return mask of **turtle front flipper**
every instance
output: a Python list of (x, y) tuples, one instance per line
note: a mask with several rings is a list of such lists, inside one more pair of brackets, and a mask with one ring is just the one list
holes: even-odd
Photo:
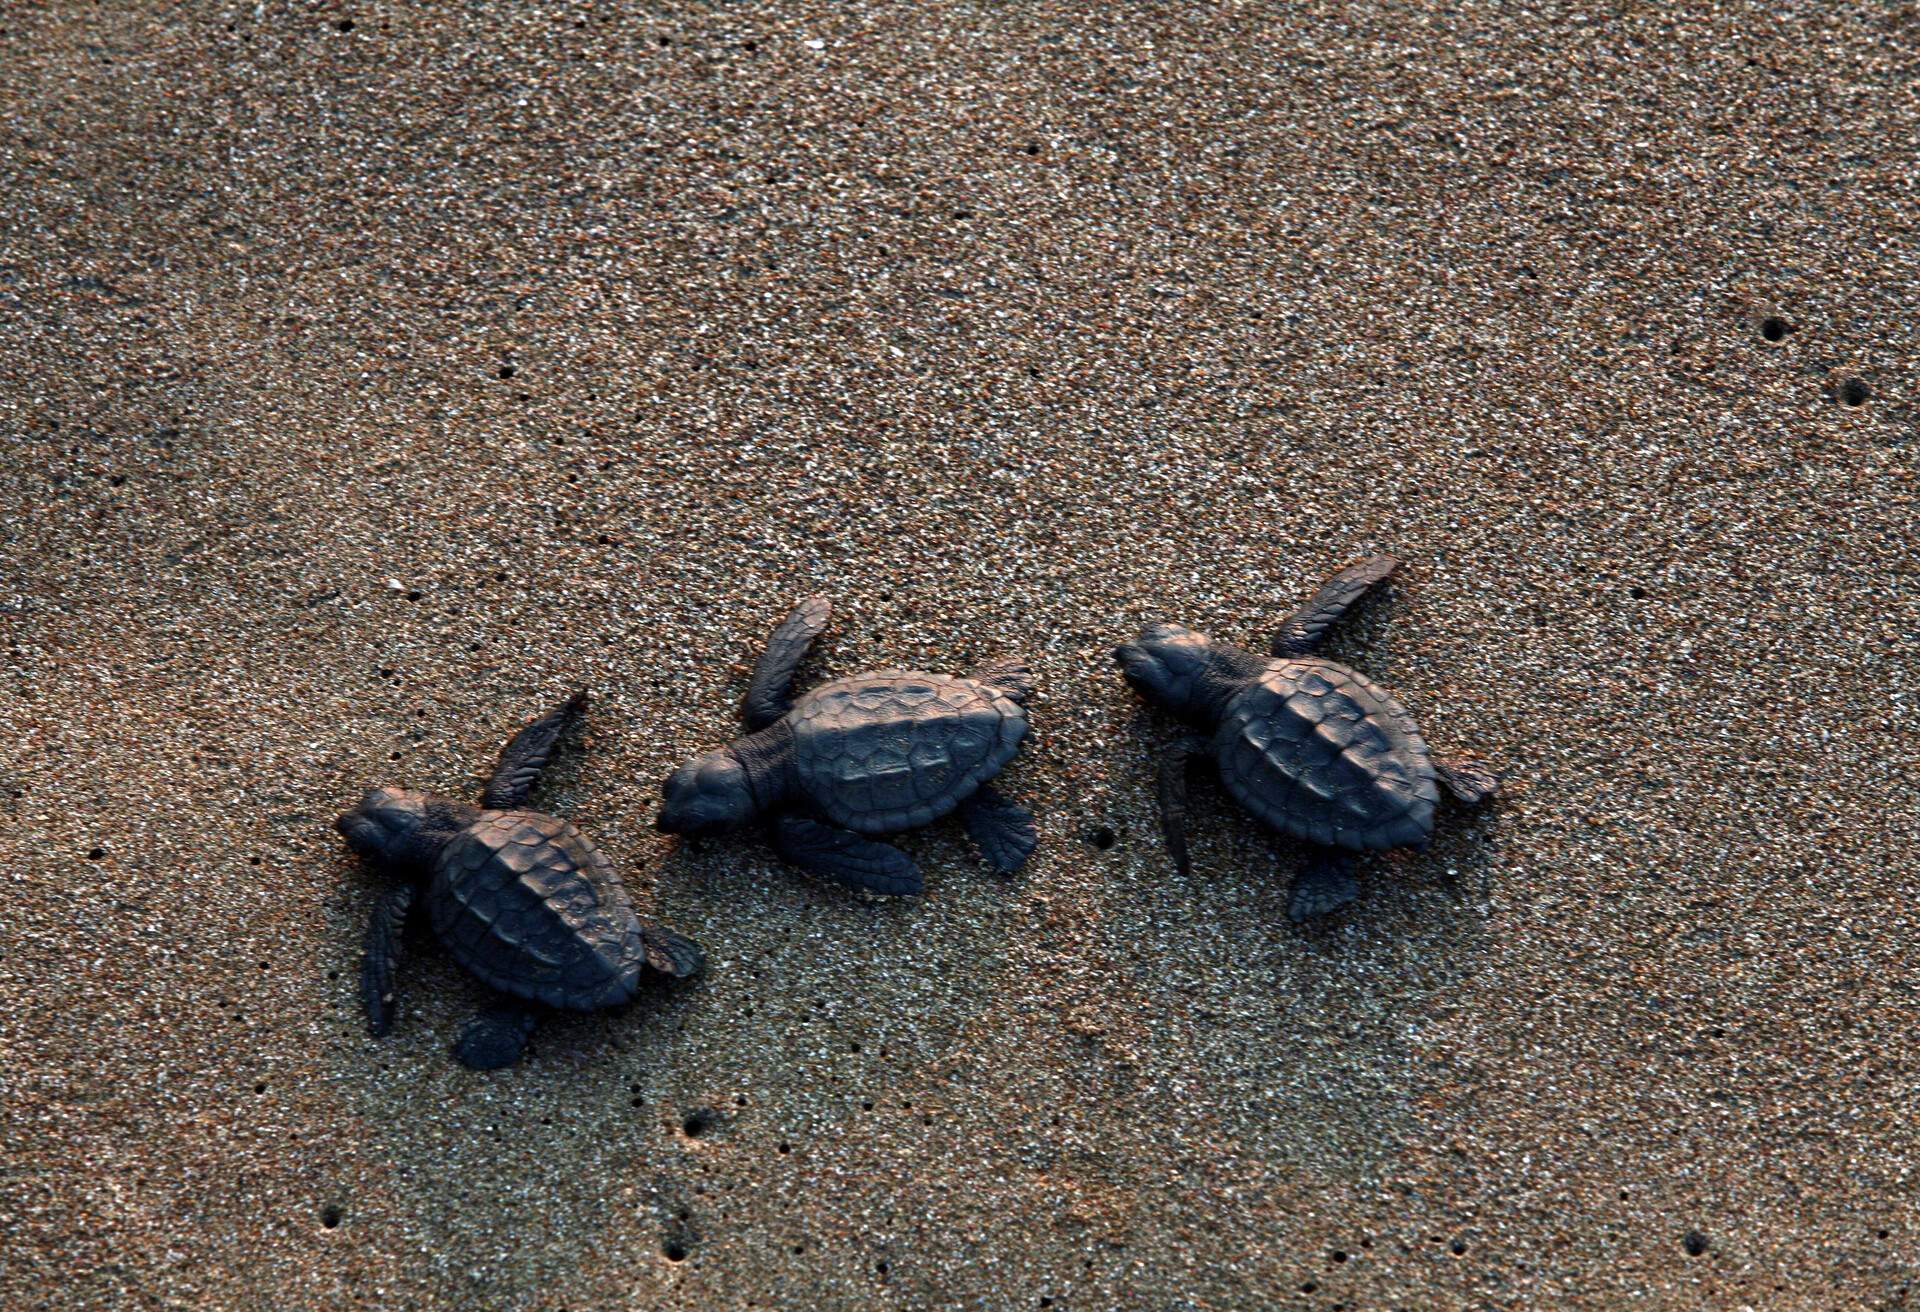
[(1493, 796), (1499, 785), (1499, 777), (1491, 768), (1481, 762), (1464, 759), (1434, 762), (1435, 772), (1440, 781), (1455, 799), (1465, 805), (1476, 805)]
[(1371, 558), (1342, 570), (1320, 588), (1314, 597), (1285, 621), (1269, 649), (1273, 656), (1300, 656), (1310, 653), (1330, 626), (1396, 568), (1398, 562), (1394, 557), (1382, 555)]
[(1183, 876), (1191, 873), (1186, 826), (1189, 790), (1189, 765), (1194, 758), (1211, 752), (1211, 744), (1200, 736), (1190, 735), (1170, 744), (1165, 750), (1161, 760), (1158, 781), (1158, 798), (1164, 841), (1179, 873)]
[(795, 673), (816, 639), (826, 628), (832, 608), (825, 597), (815, 596), (801, 600), (776, 629), (754, 667), (749, 690), (742, 706), (743, 720), (750, 731), (757, 732), (780, 720), (791, 708), (791, 687)]
[(1329, 913), (1355, 900), (1360, 892), (1355, 872), (1355, 859), (1351, 854), (1333, 849), (1318, 849), (1306, 859), (1295, 878), (1290, 891), (1288, 913), (1291, 921), (1298, 923)]
[(862, 891), (892, 896), (911, 896), (923, 892), (923, 878), (912, 860), (897, 848), (861, 837), (856, 833), (804, 817), (783, 814), (773, 825), (773, 840), (782, 857), (806, 871)]
[(1033, 813), (984, 784), (960, 805), (961, 816), (969, 835), (993, 869), (1002, 874), (1011, 874), (1022, 866), (1038, 845)]
[(361, 994), (366, 1013), (369, 1033), (376, 1037), (385, 1035), (391, 1028), (396, 1009), (395, 979), (404, 957), (402, 937), (406, 918), (416, 894), (415, 885), (407, 884), (390, 890), (375, 905), (367, 927), (361, 975)]
[(520, 1060), (537, 1020), (534, 1010), (527, 1003), (504, 997), (468, 1024), (455, 1045), (455, 1055), (462, 1064), (477, 1070), (493, 1070), (509, 1066)]
[(525, 803), (539, 779), (558, 740), (584, 713), (588, 694), (581, 690), (575, 692), (564, 704), (523, 728), (504, 746), (483, 797), (483, 806), (493, 810), (517, 809)]

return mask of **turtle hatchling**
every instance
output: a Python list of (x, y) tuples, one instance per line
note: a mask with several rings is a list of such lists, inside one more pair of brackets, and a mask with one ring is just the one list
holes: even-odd
[(910, 895), (922, 892), (922, 875), (906, 853), (869, 837), (920, 827), (958, 810), (971, 838), (992, 867), (1005, 874), (1019, 869), (1037, 844), (1032, 815), (996, 792), (988, 782), (1013, 758), (1028, 728), (1024, 703), (1032, 690), (1024, 663), (994, 663), (967, 677), (891, 669), (824, 683), (795, 701), (790, 691), (797, 668), (829, 620), (830, 604), (819, 596), (800, 602), (775, 631), (755, 666), (742, 712), (748, 735), (685, 763), (667, 780), (657, 827), (668, 832), (702, 836), (766, 819), (776, 848), (787, 861), (810, 873), (877, 895)]
[(1393, 557), (1377, 556), (1341, 571), (1284, 623), (1265, 657), (1172, 623), (1154, 625), (1113, 653), (1135, 689), (1209, 731), (1176, 741), (1162, 761), (1159, 794), (1166, 843), (1181, 873), (1189, 871), (1186, 831), (1188, 762), (1195, 756), (1210, 756), (1231, 796), (1269, 826), (1313, 845), (1290, 893), (1289, 915), (1297, 922), (1334, 910), (1358, 896), (1354, 852), (1423, 845), (1432, 831), (1441, 789), (1469, 805), (1493, 795), (1498, 778), (1483, 765), (1467, 760), (1438, 761), (1431, 753), (1407, 708), (1387, 689), (1351, 668), (1312, 654), (1327, 629), (1397, 566)]
[(617, 873), (586, 836), (569, 821), (524, 807), (556, 743), (585, 711), (584, 691), (517, 733), (504, 748), (479, 806), (393, 787), (372, 788), (335, 826), (355, 851), (405, 881), (385, 894), (373, 912), (366, 935), (361, 991), (371, 1034), (388, 1033), (395, 1014), (395, 977), (402, 961), (402, 929), (416, 902), (422, 902), (433, 931), (462, 967), (496, 991), (496, 1004), (468, 1026), (454, 1049), (464, 1065), (493, 1070), (520, 1059), (540, 1006), (582, 1012), (617, 1006), (632, 1000), (649, 973), (681, 978), (695, 974), (704, 962), (700, 947), (687, 938), (639, 918)]

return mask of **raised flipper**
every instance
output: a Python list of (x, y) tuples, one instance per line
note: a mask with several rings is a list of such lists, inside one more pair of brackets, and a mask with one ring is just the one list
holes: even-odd
[(825, 630), (832, 609), (826, 597), (815, 596), (800, 601), (776, 629), (754, 667), (749, 690), (742, 706), (743, 720), (750, 731), (757, 732), (781, 719), (791, 707), (791, 686), (797, 669), (815, 640)]
[(989, 786), (982, 785), (961, 806), (961, 816), (969, 835), (989, 864), (999, 873), (1012, 874), (1023, 865), (1038, 844), (1033, 815), (1027, 809), (1008, 799)]
[(454, 1046), (455, 1055), (462, 1064), (476, 1070), (493, 1070), (514, 1064), (521, 1058), (536, 1021), (536, 1014), (528, 1004), (503, 996), (494, 1006), (469, 1023)]
[(1024, 705), (1033, 691), (1033, 676), (1025, 661), (1015, 658), (993, 662), (974, 672), (970, 677), (994, 688), (1014, 703)]
[(587, 699), (585, 689), (575, 692), (564, 704), (523, 728), (505, 746), (483, 796), (483, 806), (495, 810), (515, 809), (523, 805), (536, 785), (558, 740), (583, 714)]
[(1313, 598), (1284, 621), (1270, 648), (1271, 654), (1277, 656), (1299, 656), (1311, 652), (1329, 627), (1375, 585), (1386, 578), (1398, 566), (1395, 558), (1383, 555), (1374, 557), (1344, 569), (1323, 585)]
[(392, 888), (376, 904), (371, 914), (364, 940), (365, 950), (361, 973), (361, 995), (366, 1013), (369, 1033), (376, 1037), (385, 1035), (391, 1028), (396, 1009), (395, 979), (404, 957), (402, 937), (406, 917), (417, 893), (412, 883)]
[(1297, 923), (1328, 913), (1355, 900), (1360, 892), (1355, 872), (1355, 859), (1351, 854), (1334, 849), (1318, 849), (1307, 858), (1294, 879), (1290, 892), (1288, 913), (1291, 920)]
[(686, 978), (698, 973), (704, 963), (704, 952), (697, 943), (664, 927), (641, 920), (640, 929), (643, 949), (648, 966), (655, 971), (676, 978)]
[(1203, 737), (1192, 734), (1167, 746), (1161, 760), (1158, 781), (1158, 798), (1165, 843), (1179, 873), (1184, 876), (1190, 873), (1186, 828), (1189, 766), (1193, 758), (1211, 752), (1211, 744)]
[(774, 845), (786, 860), (806, 871), (863, 891), (892, 896), (918, 895), (923, 890), (922, 876), (910, 858), (898, 849), (806, 817), (783, 815), (773, 825)]
[(1438, 778), (1455, 799), (1466, 805), (1476, 805), (1492, 797), (1499, 787), (1499, 776), (1484, 763), (1465, 759), (1447, 761), (1435, 761), (1435, 768)]

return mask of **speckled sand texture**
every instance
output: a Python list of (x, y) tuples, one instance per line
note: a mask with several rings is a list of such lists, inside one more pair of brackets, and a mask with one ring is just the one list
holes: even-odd
[[(1920, 336), (1920, 11), (1913, 5), (1339, 5), (797, 4), (744, 6), (54, 3), (0, 11), (0, 1137), (0, 1306), (11, 1308), (1008, 1309), (1900, 1308), (1919, 1272), (1920, 1056), (1916, 336)], [(583, 749), (565, 752), (546, 797), (622, 864), (641, 903), (708, 946), (710, 974), (618, 1013), (544, 1025), (523, 1067), (475, 1075), (448, 1056), (478, 990), (421, 943), (390, 1038), (365, 1037), (352, 982), (378, 878), (350, 859), (328, 822), (375, 780), (468, 793), (504, 734), (579, 681), (597, 694)], [(924, 900), (875, 906), (794, 876), (752, 837), (686, 850), (650, 827), (660, 778), (730, 732), (754, 646), (796, 596), (818, 589), (840, 605), (814, 676), (1029, 655), (1040, 677), (1031, 744), (1004, 783), (1040, 813), (1043, 850), (1018, 878), (990, 875), (948, 824), (907, 840), (929, 874)], [(1367, 862), (1362, 903), (1306, 931), (1284, 920), (1291, 850), (1199, 785), (1193, 876), (1173, 875), (1152, 818), (1151, 751), (1175, 731), (1122, 685), (1107, 649), (1153, 617), (1257, 642), (1333, 568), (1381, 549), (1408, 566), (1332, 647), (1403, 694), (1438, 750), (1483, 752), (1510, 782), (1486, 816), (1448, 815), (1430, 850)]]

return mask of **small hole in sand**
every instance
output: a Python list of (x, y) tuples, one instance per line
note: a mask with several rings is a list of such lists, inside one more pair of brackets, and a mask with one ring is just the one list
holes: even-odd
[(1707, 1237), (1701, 1232), (1694, 1230), (1687, 1233), (1683, 1240), (1683, 1247), (1689, 1256), (1702, 1256), (1707, 1250), (1709, 1245)]
[(1102, 851), (1111, 849), (1117, 843), (1117, 835), (1113, 829), (1105, 825), (1101, 825), (1089, 831), (1087, 838), (1088, 843), (1097, 849)]
[(1792, 325), (1780, 317), (1767, 317), (1760, 322), (1760, 333), (1767, 342), (1781, 342), (1793, 329)]
[(513, 378), (517, 371), (514, 365), (501, 365), (497, 372), (497, 376), (502, 380), (508, 380)]
[(338, 1206), (328, 1205), (321, 1210), (321, 1223), (323, 1228), (331, 1230), (338, 1228), (343, 1218), (342, 1210)]
[(1863, 405), (1870, 394), (1868, 386), (1864, 381), (1856, 377), (1846, 380), (1839, 392), (1839, 398), (1843, 404), (1849, 407), (1857, 407)]
[(690, 1138), (700, 1138), (715, 1125), (717, 1118), (714, 1112), (707, 1108), (696, 1108), (686, 1114), (681, 1127), (684, 1134)]
[(684, 1261), (688, 1255), (688, 1249), (683, 1242), (676, 1240), (668, 1240), (662, 1247), (663, 1256), (670, 1262), (678, 1263)]

